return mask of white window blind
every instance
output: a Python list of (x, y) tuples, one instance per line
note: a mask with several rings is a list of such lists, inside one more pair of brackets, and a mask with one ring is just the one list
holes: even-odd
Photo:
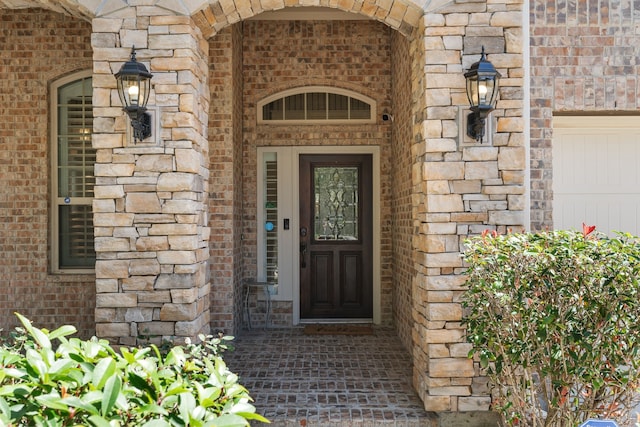
[(52, 94), (55, 98), (55, 106), (52, 106), (53, 128), (52, 166), (54, 187), (54, 196), (52, 202), (52, 269), (57, 272), (82, 269), (89, 270), (94, 269), (95, 261), (92, 203), (95, 180), (94, 169), (96, 155), (91, 143), (91, 136), (93, 124), (92, 103), (92, 82), (90, 74), (84, 73), (54, 83)]

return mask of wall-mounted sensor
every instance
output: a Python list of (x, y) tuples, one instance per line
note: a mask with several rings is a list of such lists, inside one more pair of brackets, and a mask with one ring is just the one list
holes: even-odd
[(382, 120), (386, 122), (389, 121), (393, 122), (393, 115), (392, 115), (388, 113), (383, 113), (382, 116)]

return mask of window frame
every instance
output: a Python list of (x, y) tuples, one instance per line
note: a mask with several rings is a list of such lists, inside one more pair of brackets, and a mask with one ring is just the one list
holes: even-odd
[[(345, 124), (372, 124), (376, 123), (377, 111), (377, 103), (374, 99), (367, 96), (350, 90), (328, 86), (303, 86), (282, 91), (260, 100), (257, 104), (257, 123), (271, 125), (322, 125)], [(351, 103), (350, 99), (352, 98), (365, 103), (370, 106), (371, 116), (367, 119), (331, 119), (327, 117), (326, 119), (294, 119), (290, 120), (282, 119), (268, 120), (263, 118), (263, 107), (268, 104), (274, 101), (281, 100), (285, 105), (285, 99), (290, 96), (305, 94), (318, 93), (331, 94), (345, 96), (349, 98), (349, 104)], [(305, 113), (307, 110), (306, 99), (305, 95)], [(327, 113), (330, 111), (327, 105)]]
[[(58, 196), (58, 191), (59, 181), (58, 176), (59, 154), (59, 126), (58, 122), (59, 116), (58, 90), (67, 84), (93, 77), (92, 70), (82, 70), (57, 79), (50, 84), (49, 95), (50, 135), (49, 133), (50, 155), (50, 212), (49, 216), (50, 222), (50, 240), (49, 244), (50, 260), (50, 270), (52, 274), (93, 274), (96, 268), (76, 267), (60, 267), (60, 222), (59, 207), (65, 205), (69, 205), (69, 203), (64, 203), (64, 199)], [(75, 202), (70, 204), (92, 207), (93, 197), (82, 197), (80, 198), (73, 198)]]

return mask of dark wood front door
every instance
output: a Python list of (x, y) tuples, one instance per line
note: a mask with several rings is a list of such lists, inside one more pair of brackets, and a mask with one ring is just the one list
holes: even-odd
[(300, 186), (300, 319), (328, 319), (371, 318), (373, 313), (372, 216), (372, 156), (367, 154), (352, 155), (301, 155), (299, 164)]

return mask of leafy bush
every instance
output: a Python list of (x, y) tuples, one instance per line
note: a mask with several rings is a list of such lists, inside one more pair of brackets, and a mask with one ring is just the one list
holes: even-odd
[[(27, 426), (56, 426), (88, 425), (100, 427), (131, 426), (161, 427), (166, 426), (215, 426), (219, 427), (248, 426), (249, 420), (268, 421), (256, 413), (246, 389), (239, 384), (237, 376), (229, 371), (219, 353), (227, 347), (226, 343), (230, 338), (201, 337), (204, 343), (196, 345), (176, 346), (163, 355), (155, 346), (140, 348), (114, 350), (107, 341), (94, 339), (86, 341), (67, 337), (76, 331), (73, 326), (63, 326), (51, 332), (33, 327), (29, 320), (18, 314), (24, 329), (12, 342), (5, 342), (0, 348), (0, 425)], [(60, 344), (56, 348), (52, 345), (55, 340)]]
[(584, 226), (584, 231), (561, 231), (500, 235), (486, 233), (468, 240), (465, 259), (468, 264), (468, 288), (463, 297), (468, 338), (482, 367), (494, 383), (494, 408), (502, 412), (506, 425), (548, 426), (576, 426), (589, 418), (612, 418), (628, 424), (628, 411), (635, 406), (640, 386), (640, 289), (638, 281), (640, 270), (640, 246), (636, 238), (628, 234), (619, 234), (614, 239), (593, 232), (593, 227)]

